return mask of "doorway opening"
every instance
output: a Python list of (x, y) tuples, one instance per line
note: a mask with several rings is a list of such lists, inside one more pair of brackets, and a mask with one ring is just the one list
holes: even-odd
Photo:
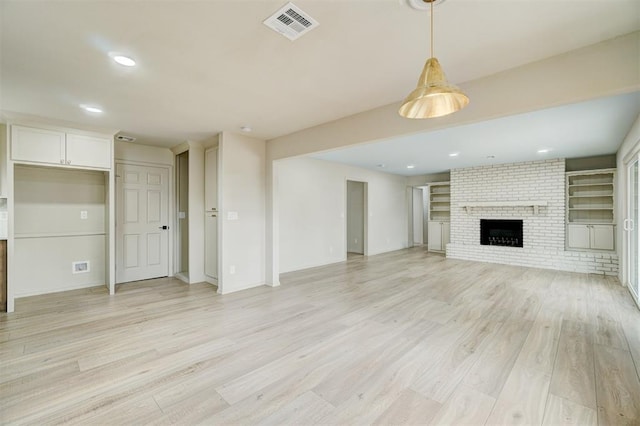
[(423, 246), (427, 240), (427, 231), (426, 222), (427, 218), (426, 213), (428, 210), (428, 199), (425, 195), (424, 187), (409, 187), (408, 200), (409, 198), (409, 206), (408, 210), (409, 214), (409, 224), (408, 229), (409, 233), (408, 238), (408, 247)]
[(189, 199), (189, 150), (176, 155), (176, 181), (177, 203), (177, 249), (176, 276), (184, 281), (189, 282), (189, 209), (188, 205)]
[(368, 185), (366, 182), (347, 180), (346, 193), (346, 204), (347, 208), (346, 221), (346, 246), (347, 258), (357, 256), (368, 255), (368, 219), (367, 207), (368, 201)]

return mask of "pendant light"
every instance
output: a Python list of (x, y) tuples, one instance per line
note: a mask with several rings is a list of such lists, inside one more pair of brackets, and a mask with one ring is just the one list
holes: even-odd
[(403, 102), (399, 110), (400, 115), (406, 118), (417, 119), (441, 117), (458, 111), (468, 105), (469, 99), (458, 87), (448, 82), (439, 62), (433, 55), (433, 2), (437, 0), (422, 0), (426, 3), (430, 3), (431, 24), (430, 33), (431, 56), (426, 62), (416, 88), (408, 96)]

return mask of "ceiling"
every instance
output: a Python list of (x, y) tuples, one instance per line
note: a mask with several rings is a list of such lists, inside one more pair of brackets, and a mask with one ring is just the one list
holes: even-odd
[[(269, 139), (401, 100), (412, 90), (428, 53), (428, 13), (410, 9), (404, 0), (297, 0), (293, 2), (321, 24), (293, 43), (261, 23), (284, 4), (285, 0), (133, 1), (0, 1), (1, 30), (0, 109), (90, 126), (118, 129), (137, 138), (139, 143), (171, 147), (185, 140), (201, 140), (222, 131), (238, 131), (243, 124), (251, 126), (256, 137)], [(640, 26), (640, 2), (636, 0), (518, 0), (448, 0), (437, 7), (435, 15), (435, 52), (450, 80), (464, 87), (464, 82), (639, 30)], [(494, 154), (505, 155), (518, 141), (500, 139), (509, 146), (501, 151), (496, 144), (473, 150), (460, 144), (459, 164), (464, 164), (468, 155)], [(107, 56), (112, 51), (132, 56), (139, 65), (129, 70), (116, 64)], [(89, 114), (79, 108), (80, 104), (96, 105), (105, 111), (100, 114)], [(462, 129), (450, 134), (450, 138), (461, 138)], [(542, 145), (542, 141), (529, 145), (532, 150)], [(554, 153), (561, 153), (562, 147), (553, 145)], [(434, 169), (432, 164), (414, 172)], [(616, 105), (630, 100), (610, 101)]]
[(640, 92), (604, 98), (466, 125), (435, 131), (396, 138), (312, 155), (316, 158), (344, 163), (373, 170), (408, 176), (442, 172), (451, 169), (493, 164), (510, 163), (555, 158), (577, 158), (615, 153), (640, 113)]

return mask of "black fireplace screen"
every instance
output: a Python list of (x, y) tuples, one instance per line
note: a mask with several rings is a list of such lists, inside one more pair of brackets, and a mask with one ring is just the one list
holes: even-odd
[(491, 245), (517, 247), (523, 247), (523, 220), (506, 220), (480, 219), (480, 241), (481, 245)]

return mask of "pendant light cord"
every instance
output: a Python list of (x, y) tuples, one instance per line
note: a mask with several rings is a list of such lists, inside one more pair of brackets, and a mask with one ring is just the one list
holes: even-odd
[(430, 38), (431, 58), (435, 57), (433, 53), (434, 49), (434, 38), (433, 33), (434, 35), (433, 24), (434, 21), (433, 16), (433, 4), (434, 0), (430, 1)]

